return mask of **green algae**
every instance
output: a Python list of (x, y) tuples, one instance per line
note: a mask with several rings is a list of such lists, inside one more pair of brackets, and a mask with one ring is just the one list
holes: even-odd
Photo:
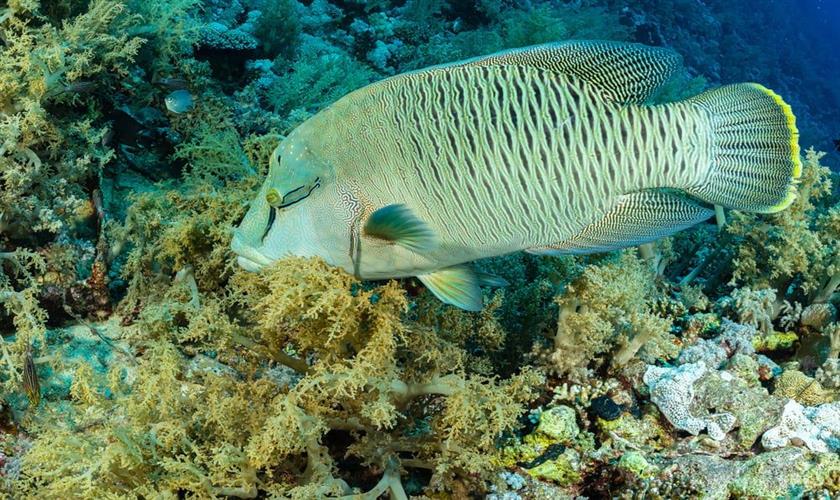
[(629, 451), (622, 455), (617, 464), (618, 468), (626, 470), (635, 475), (644, 479), (653, 477), (657, 473), (657, 468), (649, 462), (641, 452)]
[(554, 482), (561, 486), (567, 486), (572, 485), (581, 480), (582, 476), (580, 470), (580, 458), (577, 453), (572, 450), (566, 450), (563, 454), (556, 458), (544, 462), (532, 468), (525, 470), (528, 474), (535, 478)]
[(543, 434), (559, 443), (567, 444), (571, 442), (576, 438), (580, 431), (576, 421), (577, 418), (575, 410), (569, 407), (560, 405), (549, 409), (540, 413), (540, 420), (538, 425), (536, 431)]
[[(732, 495), (737, 498), (785, 498), (799, 496), (809, 491), (818, 492), (829, 486), (832, 478), (840, 472), (840, 458), (835, 454), (814, 454), (793, 448), (763, 453), (749, 460), (744, 466), (740, 476), (732, 482), (729, 488)], [(828, 495), (838, 493), (835, 486), (833, 491), (827, 491)]]

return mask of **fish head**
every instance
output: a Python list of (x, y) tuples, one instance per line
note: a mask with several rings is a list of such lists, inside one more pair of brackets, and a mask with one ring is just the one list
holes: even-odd
[(285, 256), (320, 257), (330, 264), (352, 270), (352, 263), (349, 256), (351, 228), (354, 215), (351, 207), (341, 201), (341, 191), (336, 181), (335, 170), (329, 163), (321, 160), (305, 140), (300, 140), (293, 132), (273, 152), (267, 177), (242, 221), (233, 234), (232, 249), (238, 256), (239, 265), (249, 271), (255, 272)]
[(164, 102), (167, 109), (172, 112), (178, 114), (190, 111), (194, 105), (194, 100), (190, 92), (184, 89), (180, 89), (172, 92), (165, 97)]

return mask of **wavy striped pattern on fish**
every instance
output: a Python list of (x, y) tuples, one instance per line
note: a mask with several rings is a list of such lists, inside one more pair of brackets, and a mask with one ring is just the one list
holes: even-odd
[(479, 66), (434, 69), (390, 80), (363, 90), (333, 113), (354, 117), (352, 127), (338, 133), (335, 141), (323, 144), (332, 161), (357, 178), (369, 179), (364, 191), (372, 204), (397, 199), (410, 205), (448, 241), (459, 246), (545, 244), (567, 238), (603, 215), (619, 195), (648, 188), (687, 185), (697, 182), (697, 166), (707, 160), (707, 119), (693, 106), (682, 104), (649, 107), (619, 104), (602, 99), (595, 88), (572, 76), (528, 66)]

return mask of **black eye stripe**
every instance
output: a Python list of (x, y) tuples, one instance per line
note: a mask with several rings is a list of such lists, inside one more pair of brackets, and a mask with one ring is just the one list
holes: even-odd
[(292, 194), (305, 188), (306, 187), (305, 185), (294, 189), (285, 194), (283, 198), (285, 199), (290, 197)]
[(261, 241), (264, 241), (273, 226), (276, 219), (276, 209), (273, 207), (269, 207), (270, 210), (266, 227), (261, 239)]
[(284, 195), (280, 205), (279, 204), (278, 208), (286, 208), (302, 200), (307, 198), (316, 188), (320, 186), (320, 178), (316, 178), (314, 182), (306, 193), (301, 195), (294, 195), (292, 194), (308, 187), (306, 185), (296, 188)]

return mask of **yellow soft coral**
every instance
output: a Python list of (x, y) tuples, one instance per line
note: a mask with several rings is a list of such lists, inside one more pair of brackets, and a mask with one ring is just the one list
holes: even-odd
[(819, 231), (816, 225), (817, 213), (813, 205), (831, 193), (830, 170), (819, 162), (825, 154), (808, 149), (799, 186), (799, 196), (789, 209), (777, 215), (766, 216), (742, 213), (736, 213), (727, 229), (728, 233), (733, 236), (737, 245), (733, 265), (731, 285), (746, 285), (756, 288), (772, 288), (778, 291), (780, 296), (786, 292), (789, 285), (796, 279), (795, 286), (812, 298), (820, 293), (824, 286), (825, 277), (833, 275), (834, 253), (838, 239), (829, 231)]
[(551, 358), (553, 365), (558, 372), (565, 373), (583, 369), (594, 360), (600, 358), (617, 344), (622, 346), (611, 361), (614, 366), (622, 366), (629, 362), (643, 346), (649, 346), (654, 357), (662, 354), (674, 356), (676, 352), (670, 339), (671, 320), (655, 315), (653, 307), (660, 296), (655, 283), (654, 271), (631, 252), (627, 250), (617, 260), (601, 265), (591, 265), (556, 298), (560, 310)]
[[(223, 290), (201, 290), (199, 303), (191, 302), (189, 291), (175, 282), (164, 296), (146, 296), (143, 309), (128, 330), (143, 352), (119, 369), (112, 367), (97, 376), (84, 367), (76, 368), (72, 409), (65, 417), (77, 431), (69, 432), (47, 421), (25, 460), (23, 476), (16, 486), (20, 493), (36, 491), (48, 496), (100, 494), (154, 496), (180, 490), (201, 497), (226, 496), (251, 497), (262, 492), (296, 498), (355, 493), (337, 458), (351, 461), (382, 478), (367, 494), (371, 499), (383, 491), (400, 492), (405, 466), (432, 470), (431, 488), (449, 490), (458, 482), (487, 479), (498, 465), (497, 438), (515, 429), (524, 404), (534, 398), (543, 377), (531, 369), (504, 380), (465, 372), (463, 348), (442, 338), (430, 326), (412, 322), (404, 317), (409, 301), (397, 282), (365, 287), (350, 275), (319, 260), (288, 258), (258, 275), (236, 270)], [(340, 452), (325, 445), (328, 432), (348, 435)], [(81, 449), (84, 454), (75, 460), (68, 458)], [(110, 388), (111, 397), (103, 397), (105, 385)]]

